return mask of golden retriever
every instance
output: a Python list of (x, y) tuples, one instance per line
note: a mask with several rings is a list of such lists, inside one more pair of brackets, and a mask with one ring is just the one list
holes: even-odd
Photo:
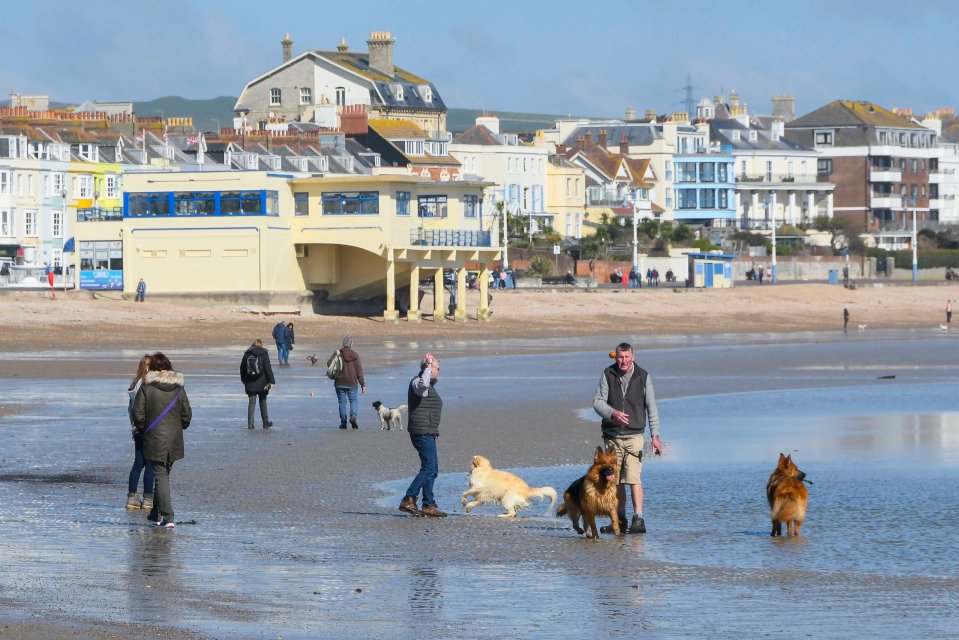
[(552, 510), (557, 497), (556, 491), (551, 487), (530, 488), (524, 480), (509, 472), (492, 468), (491, 462), (483, 456), (477, 455), (472, 458), (471, 470), (469, 476), (469, 487), (462, 495), (461, 501), (467, 513), (475, 507), (485, 504), (497, 503), (507, 511), (497, 517), (515, 517), (516, 511), (528, 507), (532, 498), (550, 498), (548, 511)]

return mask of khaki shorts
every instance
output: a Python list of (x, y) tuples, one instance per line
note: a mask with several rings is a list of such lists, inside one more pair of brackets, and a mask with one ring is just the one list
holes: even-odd
[(608, 448), (612, 447), (616, 454), (619, 467), (619, 484), (636, 485), (641, 484), (642, 458), (644, 443), (644, 435), (640, 435), (614, 438), (604, 438), (604, 442)]

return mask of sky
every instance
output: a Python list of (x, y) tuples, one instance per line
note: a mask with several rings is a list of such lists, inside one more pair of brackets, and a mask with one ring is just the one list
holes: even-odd
[(390, 31), (395, 38), (394, 63), (432, 81), (449, 107), (621, 118), (627, 106), (665, 113), (684, 109), (684, 87), (690, 77), (696, 100), (736, 90), (754, 113), (769, 113), (773, 94), (794, 93), (798, 116), (838, 99), (869, 100), (887, 108), (912, 107), (917, 114), (945, 106), (959, 107), (959, 81), (953, 71), (959, 61), (959, 1), (820, 0), (764, 1), (648, 0), (485, 0), (481, 3), (416, 0), (313, 1), (296, 3), (196, 0), (35, 0), (31, 2), (0, 0), (0, 100), (11, 90), (77, 104), (88, 99), (142, 101), (172, 95), (195, 99), (238, 95), (246, 83), (282, 62), (281, 40), (288, 31), (294, 41), (294, 55), (309, 49), (333, 50), (343, 37), (353, 51), (364, 51), (371, 31)]

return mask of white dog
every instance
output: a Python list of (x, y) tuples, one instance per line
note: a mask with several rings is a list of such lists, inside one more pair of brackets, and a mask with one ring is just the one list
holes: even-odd
[(507, 511), (497, 517), (515, 517), (517, 510), (528, 507), (532, 498), (549, 498), (550, 502), (547, 512), (551, 512), (557, 497), (556, 491), (551, 487), (530, 488), (525, 481), (510, 472), (494, 469), (489, 460), (482, 456), (477, 455), (472, 458), (472, 467), (469, 476), (469, 488), (462, 495), (461, 500), (468, 514), (474, 507), (486, 504), (497, 503)]
[(381, 425), (381, 430), (391, 430), (395, 428), (399, 430), (403, 430), (402, 416), (401, 412), (408, 409), (407, 405), (401, 405), (396, 408), (389, 408), (379, 401), (374, 401), (372, 405), (379, 417)]
[(940, 324), (939, 327), (940, 331), (943, 332), (948, 332), (949, 330), (949, 326), (947, 325)]
[(866, 324), (859, 324), (858, 326), (858, 330), (859, 332), (863, 332), (866, 330), (867, 326)]

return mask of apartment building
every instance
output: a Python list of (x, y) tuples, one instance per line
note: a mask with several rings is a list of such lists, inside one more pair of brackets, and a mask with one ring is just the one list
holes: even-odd
[(938, 195), (938, 183), (930, 181), (930, 172), (938, 171), (938, 134), (913, 120), (866, 101), (837, 100), (785, 124), (785, 135), (797, 144), (817, 150), (817, 181), (834, 183), (834, 215), (847, 217), (862, 225), (863, 230), (875, 234), (885, 231), (904, 230), (911, 225), (911, 217), (914, 211), (920, 225), (939, 222)]

